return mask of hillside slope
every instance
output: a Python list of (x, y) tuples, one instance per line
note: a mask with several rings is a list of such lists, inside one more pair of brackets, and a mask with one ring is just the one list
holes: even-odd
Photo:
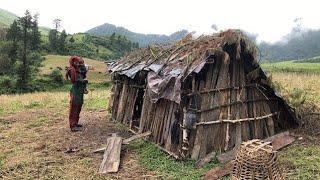
[(16, 19), (18, 18), (18, 16), (8, 11), (4, 10), (0, 8), (0, 28), (2, 28), (9, 27), (12, 22)]
[(138, 42), (141, 47), (149, 45), (147, 44), (162, 43), (167, 43), (171, 42), (176, 41), (184, 37), (188, 34), (188, 31), (186, 30), (177, 31), (169, 36), (165, 35), (153, 34), (148, 34), (136, 33), (122, 27), (118, 27), (112, 24), (110, 24), (106, 23), (106, 24), (101, 25), (91, 29), (85, 32), (94, 35), (100, 36), (111, 35), (114, 33), (118, 35), (126, 36), (128, 39), (134, 42)]
[[(17, 15), (6, 10), (0, 8), (0, 29), (8, 28), (12, 24), (14, 20), (18, 19), (19, 15), (18, 17)], [(48, 35), (50, 30), (50, 28), (41, 26), (39, 28), (40, 32), (44, 35)]]
[[(104, 82), (109, 78), (105, 75), (106, 69), (106, 64), (100, 61), (92, 59), (84, 58), (86, 64), (90, 66), (90, 70), (88, 71), (87, 78), (90, 82), (91, 83), (99, 83)], [(51, 55), (47, 55), (42, 63), (43, 66), (41, 68), (41, 74), (50, 74), (54, 69), (59, 68), (63, 69), (63, 74), (65, 73), (64, 68), (65, 70), (65, 67), (69, 66), (69, 60), (70, 56)]]
[[(78, 34), (68, 35), (66, 47), (68, 50), (70, 55), (77, 55), (94, 59), (103, 60), (113, 60), (118, 59), (128, 52), (138, 47), (138, 44), (132, 42), (127, 39), (123, 36), (94, 36), (89, 34), (83, 33), (76, 33)], [(71, 37), (73, 40), (71, 43)]]

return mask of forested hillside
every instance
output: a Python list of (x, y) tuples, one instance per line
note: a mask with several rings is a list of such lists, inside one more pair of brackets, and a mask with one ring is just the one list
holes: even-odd
[(186, 30), (177, 31), (169, 36), (165, 35), (153, 34), (147, 34), (137, 33), (130, 31), (127, 29), (122, 27), (118, 27), (114, 25), (106, 23), (106, 24), (101, 25), (91, 29), (86, 32), (93, 35), (102, 36), (111, 35), (114, 33), (118, 35), (126, 36), (128, 39), (134, 42), (138, 42), (140, 46), (145, 46), (149, 44), (158, 43), (167, 43), (176, 41), (184, 37), (188, 34), (188, 31)]
[(314, 57), (320, 55), (320, 30), (300, 30), (294, 29), (291, 33), (286, 36), (282, 41), (272, 44), (264, 42), (260, 43), (259, 46), (261, 53), (263, 59), (271, 61), (278, 61), (298, 59), (306, 59)]
[(100, 60), (104, 60), (117, 59), (124, 55), (125, 53), (139, 47), (138, 43), (134, 43), (130, 41), (124, 36), (116, 35), (114, 34), (110, 36), (99, 36), (99, 37), (83, 33), (76, 34), (67, 36), (66, 43), (67, 55), (77, 55), (81, 56)]

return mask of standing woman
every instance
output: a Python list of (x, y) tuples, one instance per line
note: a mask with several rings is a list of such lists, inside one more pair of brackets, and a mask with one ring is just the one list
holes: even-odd
[(81, 131), (82, 129), (82, 125), (78, 124), (79, 120), (79, 117), (83, 103), (84, 89), (83, 83), (81, 79), (80, 77), (79, 79), (79, 63), (81, 59), (80, 57), (76, 56), (72, 56), (69, 60), (70, 65), (67, 70), (66, 77), (68, 80), (69, 78), (72, 84), (72, 87), (70, 91), (70, 103), (69, 120), (70, 128), (72, 132)]

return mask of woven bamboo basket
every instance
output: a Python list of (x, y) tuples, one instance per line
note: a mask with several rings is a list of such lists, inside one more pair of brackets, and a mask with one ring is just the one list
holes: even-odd
[(234, 161), (234, 165), (233, 172), (231, 178), (233, 180), (247, 180), (251, 179), (256, 180), (283, 180), (284, 178), (278, 166), (277, 161), (277, 156), (269, 142), (264, 142), (260, 140), (257, 139), (249, 141), (242, 143), (242, 144), (237, 152), (236, 157)]

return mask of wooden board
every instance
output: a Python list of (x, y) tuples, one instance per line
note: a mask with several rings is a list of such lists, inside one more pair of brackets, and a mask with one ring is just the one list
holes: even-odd
[(232, 172), (233, 168), (233, 163), (231, 162), (228, 163), (221, 166), (216, 167), (207, 172), (204, 177), (205, 180), (216, 180), (220, 179), (220, 178), (228, 175)]
[(196, 163), (195, 167), (197, 168), (201, 168), (202, 167), (206, 164), (210, 162), (215, 158), (216, 154), (216, 152), (212, 151), (214, 152), (212, 152), (208, 154), (203, 158), (198, 160)]
[(101, 164), (99, 169), (99, 173), (110, 173), (117, 172), (120, 164), (120, 156), (121, 150), (122, 138), (117, 136), (114, 133), (113, 136), (108, 138), (107, 141), (107, 146), (105, 152), (103, 156), (103, 160)]
[(128, 144), (133, 141), (139, 139), (150, 136), (152, 134), (150, 133), (152, 132), (149, 131), (139, 134), (134, 135), (126, 139), (124, 139), (122, 143), (124, 144)]

